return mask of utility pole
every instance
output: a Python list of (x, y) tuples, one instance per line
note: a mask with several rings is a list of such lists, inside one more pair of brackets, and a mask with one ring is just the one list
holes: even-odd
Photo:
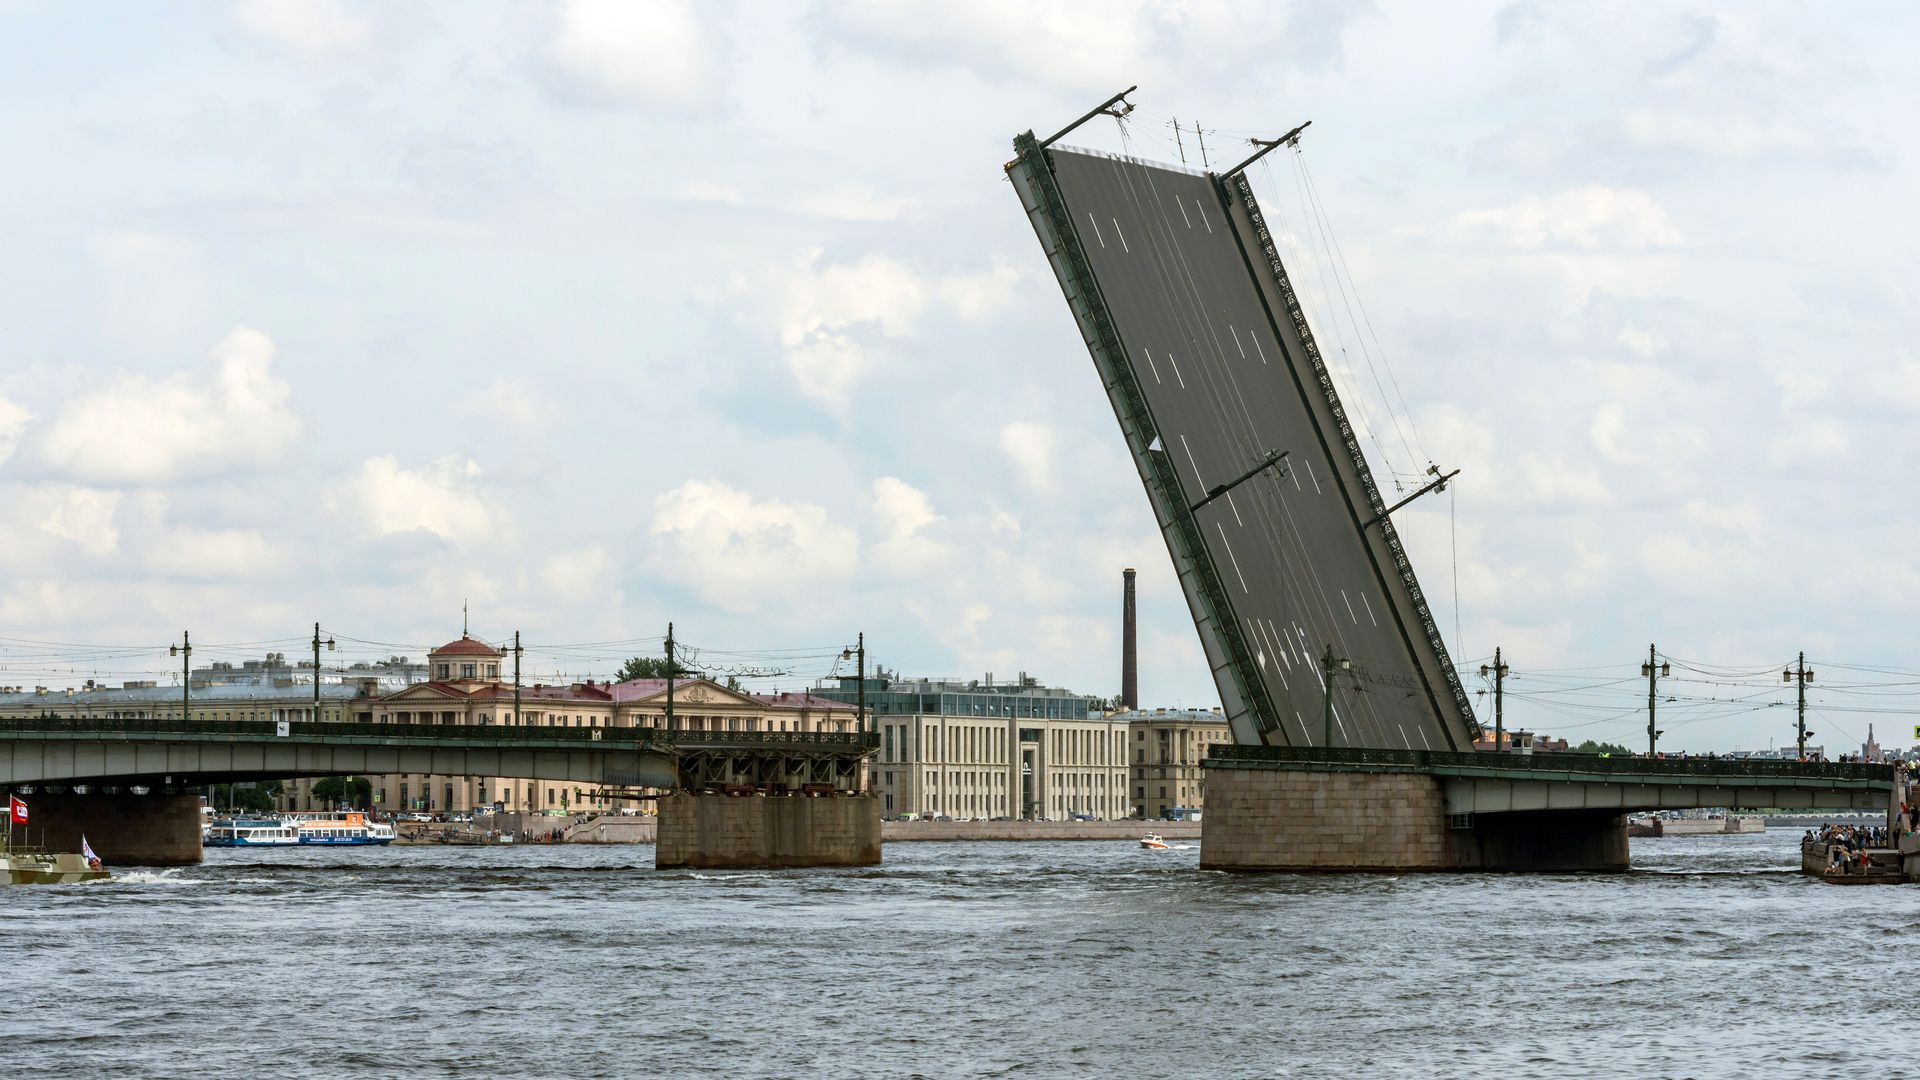
[(521, 659), (524, 651), (521, 645), (520, 632), (516, 630), (512, 649), (514, 661), (513, 669), (514, 689), (514, 723), (519, 726), (523, 720), (521, 712)]
[(1797, 681), (1797, 719), (1796, 728), (1797, 760), (1804, 762), (1806, 758), (1806, 744), (1809, 737), (1818, 733), (1806, 729), (1806, 686), (1814, 677), (1814, 673), (1806, 668), (1804, 650), (1798, 654), (1796, 670), (1783, 670), (1783, 681)]
[(1207, 153), (1204, 141), (1204, 133), (1200, 125), (1196, 120), (1195, 127), (1195, 131), (1198, 141), (1203, 163), (1203, 168), (1210, 168), (1210, 164)]
[[(312, 641), (314, 660), (314, 694), (313, 721), (318, 722), (322, 720), (321, 663), (320, 653), (322, 642), (320, 635), (320, 626), (317, 621), (314, 625), (314, 635)], [(337, 647), (335, 642), (330, 635), (324, 643), (328, 651), (332, 651)]]
[(1494, 700), (1495, 722), (1494, 751), (1497, 753), (1505, 751), (1503, 731), (1503, 685), (1504, 677), (1510, 669), (1502, 660), (1501, 649), (1497, 646), (1493, 666), (1481, 665), (1480, 674), (1484, 679), (1491, 674), (1494, 681)]
[(190, 633), (183, 631), (183, 639), (179, 645), (169, 645), (169, 656), (178, 655), (182, 657), (183, 667), (183, 721), (191, 721), (190, 701), (191, 675), (190, 658), (192, 650), (190, 643)]
[(666, 675), (667, 682), (665, 708), (665, 729), (671, 731), (674, 726), (674, 685), (676, 669), (676, 662), (674, 656), (674, 646), (673, 623), (669, 622), (665, 641)]
[(1333, 694), (1337, 672), (1351, 670), (1351, 661), (1344, 657), (1336, 658), (1329, 643), (1321, 659), (1324, 681), (1323, 714), (1323, 747), (1331, 748), (1333, 727)]
[(843, 649), (841, 660), (857, 658), (857, 711), (855, 729), (856, 734), (863, 734), (866, 730), (866, 694), (864, 632), (859, 632), (856, 646)]
[(1654, 645), (1650, 643), (1648, 660), (1642, 665), (1642, 674), (1648, 678), (1648, 729), (1649, 747), (1648, 756), (1653, 757), (1656, 753), (1658, 737), (1664, 733), (1655, 726), (1657, 690), (1656, 685), (1657, 678), (1671, 676), (1670, 663), (1658, 662)]
[(1186, 163), (1183, 143), (1181, 139), (1181, 127), (1176, 116), (1172, 120), (1173, 129), (1176, 136), (1176, 144), (1178, 153), (1182, 164)]

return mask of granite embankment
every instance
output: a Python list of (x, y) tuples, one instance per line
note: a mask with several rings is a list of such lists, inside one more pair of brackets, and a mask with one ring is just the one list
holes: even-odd
[(1201, 822), (1148, 822), (1139, 820), (1042, 822), (1036, 821), (884, 821), (882, 835), (885, 842), (926, 841), (1053, 841), (1076, 840), (1136, 840), (1149, 830), (1168, 840), (1200, 840)]
[[(883, 821), (882, 842), (943, 841), (1004, 841), (1136, 840), (1146, 832), (1153, 832), (1170, 841), (1198, 842), (1202, 831), (1200, 822), (1092, 821), (1039, 822), (1027, 821), (920, 821)], [(561, 829), (564, 843), (655, 843), (657, 819), (652, 816), (601, 815), (582, 822), (536, 815), (503, 815), (470, 825), (401, 825), (401, 843), (467, 844), (484, 842), (485, 828), (491, 826), (541, 839), (552, 829)]]

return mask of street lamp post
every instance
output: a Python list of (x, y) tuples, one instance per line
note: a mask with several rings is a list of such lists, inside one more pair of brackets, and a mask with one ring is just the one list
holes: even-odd
[(1333, 724), (1333, 693), (1338, 672), (1351, 671), (1351, 661), (1346, 657), (1335, 657), (1332, 647), (1328, 644), (1321, 659), (1324, 680), (1323, 717), (1323, 747), (1331, 747)]
[[(320, 624), (315, 622), (312, 643), (314, 658), (314, 706), (313, 719), (316, 723), (322, 720), (321, 667), (321, 652), (322, 640), (320, 636)], [(335, 651), (336, 643), (330, 635), (324, 642), (327, 651)]]
[[(183, 631), (182, 641), (179, 645), (169, 644), (169, 656), (181, 656), (183, 667), (183, 732), (191, 723), (191, 673), (190, 660), (192, 649), (190, 643), (190, 632)], [(206, 789), (206, 795), (211, 803), (215, 789), (209, 784)]]

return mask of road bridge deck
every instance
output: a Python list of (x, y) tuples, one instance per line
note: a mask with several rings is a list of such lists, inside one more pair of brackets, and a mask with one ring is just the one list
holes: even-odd
[(1577, 754), (1499, 754), (1479, 752), (1403, 751), (1344, 748), (1302, 748), (1223, 745), (1214, 747), (1205, 762), (1208, 769), (1271, 769), (1323, 773), (1424, 774), (1444, 780), (1448, 813), (1464, 814), (1567, 809), (1647, 810), (1698, 807), (1886, 810), (1898, 782), (1892, 765), (1738, 759), (1613, 757)]

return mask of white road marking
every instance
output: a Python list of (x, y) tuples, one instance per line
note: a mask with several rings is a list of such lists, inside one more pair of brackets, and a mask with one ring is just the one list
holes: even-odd
[(1096, 234), (1096, 237), (1103, 249), (1106, 247), (1102, 233), (1098, 228), (1097, 223), (1090, 211), (1088, 213), (1089, 220)]
[(1305, 462), (1309, 477), (1312, 482), (1317, 494), (1321, 494), (1321, 490), (1317, 482), (1317, 478), (1313, 472), (1310, 459)]
[(1237, 562), (1237, 558), (1234, 554), (1228, 541), (1222, 525), (1216, 521), (1216, 526), (1223, 544), (1228, 552), (1231, 561), (1243, 590), (1243, 594), (1251, 594), (1249, 590)]
[(1211, 227), (1204, 210), (1204, 206), (1196, 198), (1196, 209), (1200, 214), (1208, 232), (1211, 234)]
[(1424, 728), (1417, 728), (1416, 730), (1421, 734), (1424, 748), (1430, 750), (1432, 749), (1431, 744)]
[(1226, 497), (1229, 505), (1236, 519), (1237, 526), (1244, 528), (1245, 523), (1237, 508), (1237, 503), (1230, 493)]
[(1250, 336), (1255, 342), (1257, 351), (1262, 361), (1263, 365), (1268, 364), (1267, 358), (1264, 355), (1264, 350), (1256, 334), (1250, 332)]
[(1125, 239), (1124, 234), (1116, 218), (1111, 218), (1112, 222), (1116, 231), (1116, 234), (1123, 246), (1123, 252), (1130, 253), (1130, 248)]
[(1143, 352), (1147, 359), (1151, 370), (1156, 380), (1156, 384), (1161, 384), (1163, 381), (1159, 375), (1157, 369), (1153, 362), (1150, 351), (1143, 348)]
[(1191, 229), (1191, 223), (1190, 218), (1186, 215), (1183, 204), (1180, 204), (1176, 197), (1176, 204), (1180, 207), (1184, 222), (1187, 228)]
[(1239, 354), (1242, 359), (1246, 359), (1244, 348), (1241, 344), (1237, 334), (1237, 330), (1229, 323), (1229, 329)]
[(1170, 352), (1169, 359), (1176, 373), (1176, 377), (1180, 386), (1184, 391), (1185, 387), (1184, 380), (1174, 356)]
[(1377, 620), (1372, 610), (1363, 590), (1362, 594), (1363, 606), (1369, 613), (1370, 620), (1375, 627), (1379, 626)]
[(1190, 446), (1187, 442), (1184, 435), (1180, 436), (1184, 450), (1189, 458), (1190, 466), (1196, 474), (1196, 482), (1204, 492), (1205, 488), (1204, 480), (1200, 473), (1197, 466), (1197, 462), (1191, 453)]
[(1403, 725), (1395, 724), (1401, 735), (1406, 748), (1411, 749), (1410, 739), (1408, 738)]
[(1304, 721), (1296, 709), (1296, 721), (1300, 726), (1304, 737), (1309, 747), (1312, 746), (1311, 734), (1307, 730)]
[(1343, 588), (1338, 591), (1340, 591), (1343, 601), (1349, 613), (1351, 619), (1357, 626), (1357, 617)]

